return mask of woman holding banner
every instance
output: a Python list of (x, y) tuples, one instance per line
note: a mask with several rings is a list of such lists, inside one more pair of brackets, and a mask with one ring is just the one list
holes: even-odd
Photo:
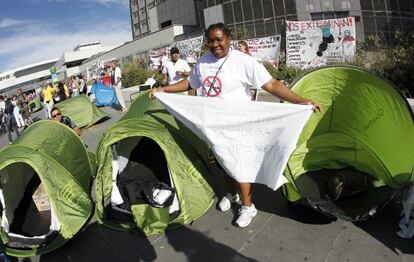
[[(175, 84), (160, 88), (154, 89), (149, 97), (154, 98), (156, 92), (164, 92), (171, 93), (187, 91), (192, 89), (198, 89), (201, 95), (207, 97), (215, 97), (223, 99), (241, 100), (250, 101), (250, 91), (252, 87), (261, 88), (274, 95), (289, 102), (300, 104), (312, 104), (314, 111), (320, 110), (319, 105), (312, 101), (303, 98), (292, 92), (289, 88), (279, 81), (272, 78), (263, 65), (258, 62), (252, 57), (230, 48), (231, 34), (230, 30), (226, 28), (223, 23), (217, 23), (209, 26), (206, 32), (207, 45), (210, 50), (210, 52), (202, 56), (193, 69), (189, 77)], [(236, 223), (239, 227), (245, 227), (250, 224), (257, 211), (254, 205), (251, 201), (252, 194), (251, 187), (251, 183), (238, 180), (237, 176), (235, 177), (225, 176), (231, 193), (221, 199), (218, 204), (218, 209), (222, 211), (226, 211), (230, 209), (231, 205), (239, 200), (239, 192), (241, 196), (242, 204)]]

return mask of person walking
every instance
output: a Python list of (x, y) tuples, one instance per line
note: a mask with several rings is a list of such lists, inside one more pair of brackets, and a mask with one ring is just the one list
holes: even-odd
[(48, 85), (44, 87), (42, 91), (44, 107), (45, 107), (45, 118), (51, 118), (50, 112), (53, 107), (54, 103), (53, 96), (56, 90), (55, 89), (53, 85), (53, 83), (49, 83)]
[(164, 63), (163, 72), (163, 78), (162, 83), (165, 84), (170, 84), (170, 85), (182, 80), (190, 75), (191, 69), (187, 62), (185, 60), (181, 59), (180, 58), (179, 50), (176, 46), (170, 49), (171, 60), (169, 60)]
[[(304, 98), (296, 94), (281, 82), (273, 79), (263, 65), (256, 61), (253, 57), (230, 48), (231, 38), (231, 31), (222, 23), (218, 23), (209, 26), (206, 32), (207, 45), (210, 51), (201, 57), (188, 78), (171, 85), (161, 88), (156, 88), (149, 94), (152, 99), (156, 92), (162, 92), (171, 93), (187, 91), (191, 89), (202, 90), (197, 93), (205, 97), (214, 97), (221, 98), (224, 102), (228, 99), (250, 101), (250, 90), (252, 87), (261, 88), (273, 95), (289, 102), (299, 104), (312, 104), (315, 112), (320, 109), (319, 105), (312, 101)], [(249, 225), (257, 213), (255, 206), (252, 202), (252, 192), (251, 183), (236, 180), (235, 178), (227, 175), (226, 179), (229, 189), (229, 193), (218, 202), (218, 209), (222, 211), (228, 211), (232, 204), (239, 200), (241, 195), (242, 204), (236, 222), (239, 227), (245, 227)]]
[(15, 132), (17, 137), (21, 136), (20, 135), (15, 119), (13, 115), (13, 105), (10, 99), (4, 98), (4, 96), (0, 95), (0, 101), (4, 101), (4, 114), (5, 124), (8, 134), (9, 145), (10, 143), (11, 145), (13, 141), (12, 136), (13, 129)]
[(16, 124), (18, 128), (25, 127), (26, 125), (24, 120), (20, 112), (20, 109), (18, 105), (18, 101), (16, 96), (13, 96), (11, 100), (11, 102), (13, 106), (13, 116), (15, 120)]
[(30, 113), (29, 106), (29, 101), (30, 101), (28, 97), (25, 93), (22, 92), (22, 89), (18, 88), (16, 96), (17, 100), (17, 104), (20, 109), (20, 111), (19, 113), (22, 117), (26, 126), (27, 126), (33, 123), (33, 120)]
[(122, 87), (121, 75), (122, 75), (121, 69), (119, 67), (116, 62), (112, 62), (111, 65), (111, 66), (113, 70), (113, 87), (114, 89), (119, 103), (122, 108), (122, 112), (126, 112), (127, 110), (127, 108), (124, 99), (122, 95), (121, 87)]

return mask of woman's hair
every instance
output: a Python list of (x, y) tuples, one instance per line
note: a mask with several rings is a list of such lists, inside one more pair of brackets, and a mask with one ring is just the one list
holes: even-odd
[(205, 37), (208, 38), (209, 33), (214, 30), (217, 29), (221, 30), (226, 36), (231, 37), (231, 33), (230, 29), (229, 29), (222, 23), (217, 23), (209, 26), (205, 32)]
[(238, 41), (238, 45), (241, 45), (245, 47), (245, 51), (248, 52), (249, 52), (249, 47), (246, 41), (240, 40), (242, 41)]

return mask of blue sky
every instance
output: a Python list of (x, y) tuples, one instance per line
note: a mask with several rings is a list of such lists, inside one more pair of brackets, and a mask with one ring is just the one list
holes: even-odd
[(72, 50), (77, 44), (92, 41), (100, 41), (104, 45), (111, 45), (123, 43), (132, 39), (128, 0), (4, 0), (0, 0), (0, 72), (29, 64), (60, 57), (64, 51)]

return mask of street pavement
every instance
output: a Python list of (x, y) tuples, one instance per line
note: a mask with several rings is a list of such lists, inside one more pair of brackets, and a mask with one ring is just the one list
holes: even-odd
[[(93, 218), (88, 227), (58, 250), (47, 254), (30, 258), (19, 259), (19, 261), (141, 261), (284, 261), (366, 262), (414, 261), (414, 239), (407, 240), (399, 238), (396, 234), (402, 205), (396, 201), (391, 203), (376, 217), (363, 222), (353, 223), (340, 220), (331, 220), (301, 205), (292, 206), (282, 196), (280, 190), (275, 192), (261, 185), (254, 185), (253, 200), (259, 212), (248, 228), (241, 229), (233, 225), (236, 217), (236, 208), (226, 212), (220, 212), (214, 206), (203, 216), (192, 224), (168, 232), (164, 235), (156, 235), (145, 237), (126, 232), (117, 231), (98, 224)], [(88, 146), (88, 150), (94, 151), (98, 141), (103, 132), (122, 117), (121, 113), (111, 108), (101, 108), (110, 114), (109, 119), (91, 128), (83, 130), (81, 138)], [(212, 171), (218, 195), (223, 192), (223, 174), (214, 166)], [(0, 147), (7, 145), (7, 135), (0, 135)], [(39, 118), (44, 114), (39, 112), (34, 115)]]

